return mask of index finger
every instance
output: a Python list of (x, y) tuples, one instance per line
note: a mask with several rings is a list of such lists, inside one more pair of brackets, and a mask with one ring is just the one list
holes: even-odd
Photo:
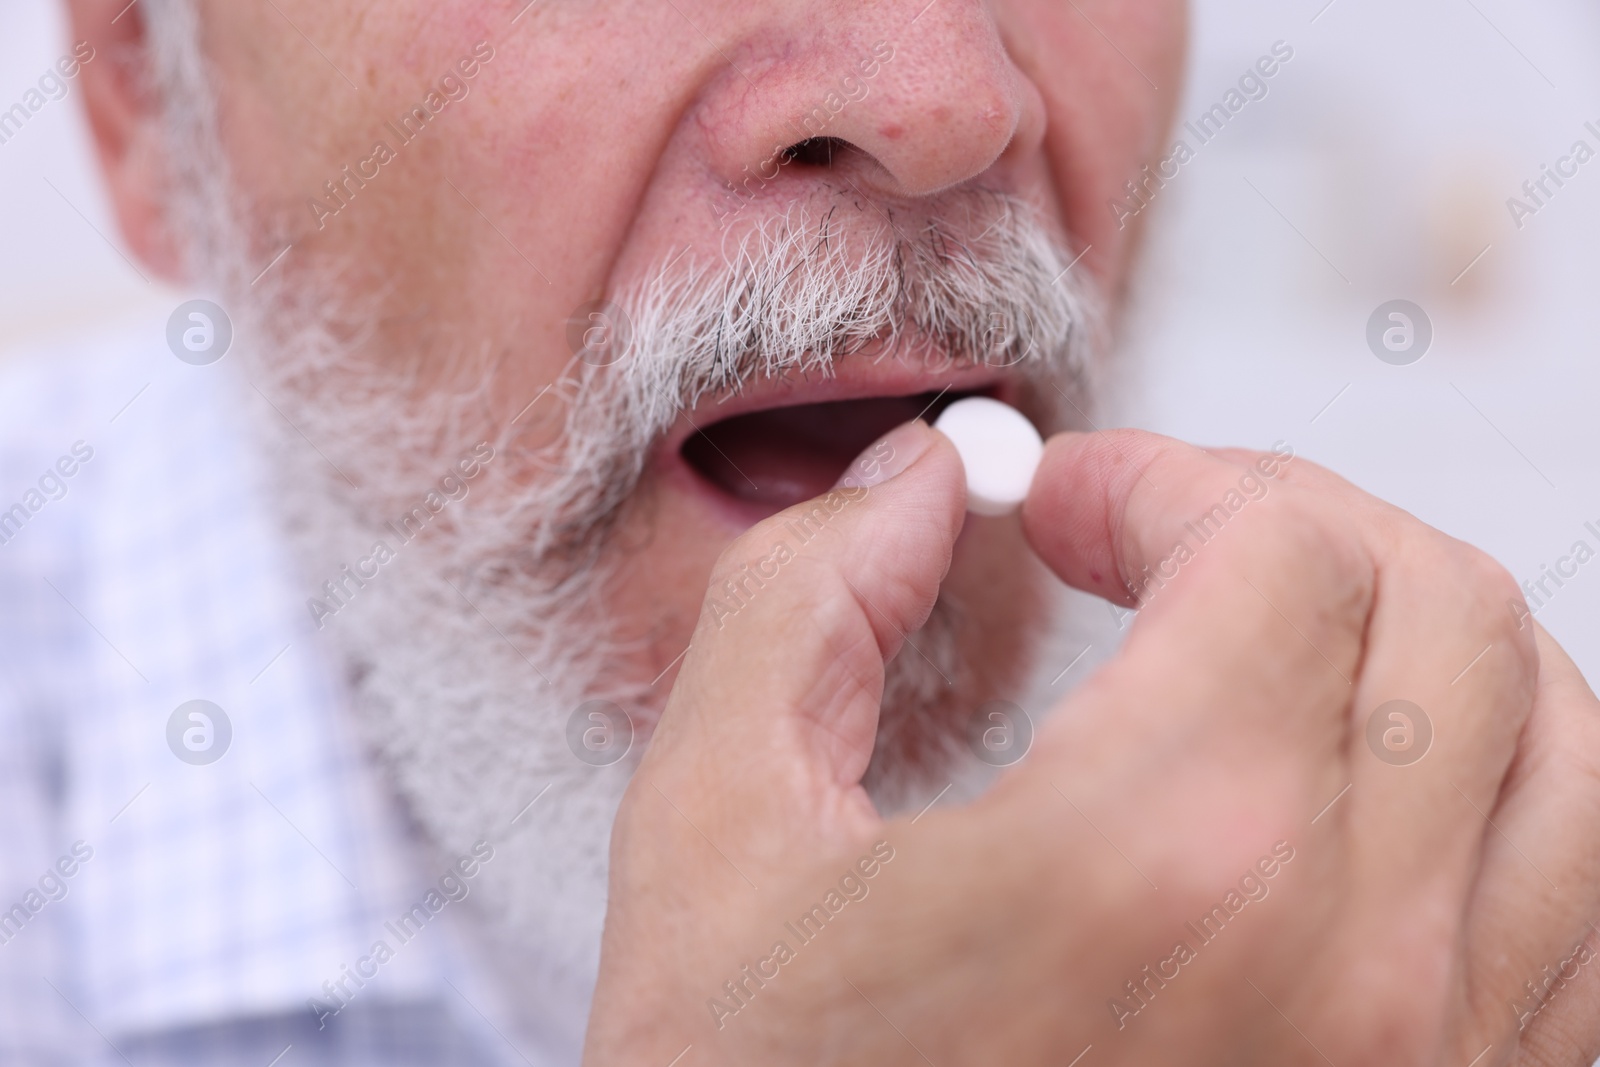
[(1273, 483), (1293, 460), (1293, 449), (1282, 445), (1250, 462), (1231, 462), (1185, 443), (1139, 431), (1111, 431), (1093, 434), (1061, 433), (1050, 438), (1022, 512), (1025, 532), (1040, 557), (1069, 585), (1124, 605), (1140, 605), (1165, 587), (1190, 554), (1177, 551), (1181, 544), (1194, 553), (1220, 535), (1233, 518), (1272, 494)]

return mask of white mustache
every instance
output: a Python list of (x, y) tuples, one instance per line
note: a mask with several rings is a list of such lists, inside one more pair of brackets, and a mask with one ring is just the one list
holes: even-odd
[(1090, 309), (1087, 287), (1067, 277), (1070, 261), (1023, 201), (1000, 193), (970, 191), (942, 197), (936, 211), (905, 227), (894, 220), (891, 208), (842, 199), (819, 217), (808, 203), (761, 221), (724, 245), (724, 262), (717, 270), (690, 266), (671, 275), (661, 271), (618, 298), (632, 325), (629, 349), (617, 363), (633, 415), (654, 434), (671, 424), (678, 405), (690, 406), (706, 395), (737, 390), (753, 379), (796, 371), (830, 374), (839, 360), (868, 349), (908, 356), (919, 345), (938, 362), (1009, 367), (1064, 384), (1086, 374)]

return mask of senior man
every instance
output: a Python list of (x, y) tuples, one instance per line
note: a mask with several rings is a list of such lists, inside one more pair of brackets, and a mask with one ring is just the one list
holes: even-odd
[[(1284, 450), (1209, 452), (1138, 433), (1081, 434), (1137, 231), (1110, 208), (1161, 152), (1185, 37), (1179, 0), (726, 2), (71, 0), (89, 118), (124, 238), (144, 267), (211, 298), (176, 309), (154, 362), (92, 354), (35, 361), (9, 377), (5, 469), (34, 469), (40, 442), (92, 422), (104, 443), (77, 440), (0, 560), (11, 603), (7, 877), (46, 871), (0, 954), (10, 1013), (1, 1041), (16, 1062), (777, 1064), (1586, 1063), (1597, 1053), (1600, 988), (1588, 958), (1600, 897), (1600, 725), (1589, 689), (1492, 562)], [(967, 733), (1024, 692), (1057, 619), (1054, 579), (1141, 612), (1122, 651), (1039, 723), (1027, 755), (980, 791)], [(969, 394), (1004, 399), (1053, 436), (1019, 520), (967, 518), (960, 460), (925, 420)], [(1416, 761), (1367, 740), (1373, 730), (1429, 731)]]

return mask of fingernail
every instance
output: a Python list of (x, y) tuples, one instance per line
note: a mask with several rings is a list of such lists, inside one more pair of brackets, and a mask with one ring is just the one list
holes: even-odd
[(899, 426), (870, 446), (853, 461), (836, 484), (836, 488), (868, 488), (883, 484), (908, 468), (931, 446), (934, 440), (933, 431), (926, 422), (918, 419)]

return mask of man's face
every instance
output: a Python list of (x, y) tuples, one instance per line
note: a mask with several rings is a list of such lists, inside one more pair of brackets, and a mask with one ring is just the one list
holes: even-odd
[[(220, 129), (248, 224), (250, 261), (287, 288), (335, 279), (352, 313), (353, 362), (388, 378), (397, 397), (477, 388), (488, 378), (476, 439), (512, 424), (530, 452), (565, 433), (564, 391), (541, 392), (606, 357), (633, 325), (606, 301), (656, 278), (716, 269), (751, 232), (797, 216), (822, 243), (881, 228), (914, 241), (935, 225), (958, 247), (992, 224), (980, 195), (1005, 194), (1033, 207), (1046, 231), (1081, 261), (1062, 283), (1118, 291), (1131, 246), (1106, 204), (1157, 149), (1179, 75), (1184, 13), (1180, 0), (908, 0), (901, 2), (662, 0), (627, 2), (400, 0), (376, 12), (310, 0), (241, 3), (206, 0), (202, 16), (205, 49), (221, 82)], [(605, 600), (615, 640), (636, 649), (626, 670), (648, 680), (682, 652), (704, 599), (706, 574), (719, 551), (758, 517), (827, 488), (857, 451), (940, 392), (990, 391), (1036, 411), (1054, 398), (1018, 387), (1005, 359), (953, 367), (934, 338), (915, 341), (920, 359), (868, 347), (823, 369), (798, 370), (694, 398), (659, 440), (603, 551), (612, 567)], [(1023, 666), (1018, 629), (1037, 613), (1033, 574), (1011, 523), (973, 523), (947, 588), (976, 620), (961, 636), (979, 699), (998, 694)], [(797, 409), (716, 427), (732, 413)], [(880, 400), (845, 408), (795, 407), (860, 397)]]
[[(501, 858), (474, 901), (502, 916), (503, 939), (538, 948), (510, 954), (544, 974), (517, 982), (533, 996), (593, 969), (603, 911), (608, 831), (629, 763), (598, 769), (572, 746), (574, 713), (596, 698), (621, 702), (647, 732), (703, 609), (733, 625), (748, 589), (706, 591), (717, 554), (760, 518), (824, 492), (877, 436), (964, 393), (985, 392), (1015, 404), (1044, 428), (1081, 420), (1090, 304), (1115, 302), (1131, 247), (1107, 202), (1157, 154), (1178, 80), (1184, 29), (1181, 0), (822, 2), (395, 0), (377, 10), (311, 0), (198, 0), (198, 41), (184, 31), (185, 0), (144, 0), (168, 110), (174, 243), (194, 238), (194, 283), (219, 285), (236, 319), (237, 357), (258, 393), (280, 480), (275, 505), (298, 544), (316, 621), (342, 647), (368, 736), (433, 845), (453, 855), (487, 834)], [(1047, 613), (1046, 583), (1012, 520), (969, 520), (932, 617), (887, 669), (878, 747), (866, 784), (898, 804), (942, 761), (980, 704), (1018, 696)], [(411, 514), (426, 533), (401, 532)]]

